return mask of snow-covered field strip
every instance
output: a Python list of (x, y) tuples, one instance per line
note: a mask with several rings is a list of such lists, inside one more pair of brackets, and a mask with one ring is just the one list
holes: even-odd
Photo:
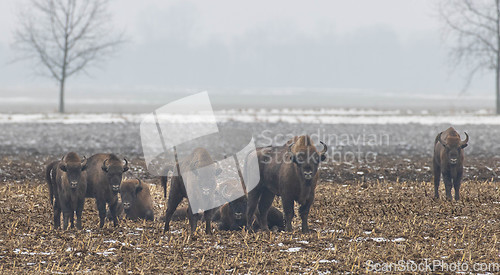
[[(218, 122), (234, 121), (248, 123), (262, 122), (273, 123), (281, 122), (295, 124), (305, 123), (310, 124), (404, 124), (413, 123), (425, 125), (447, 124), (458, 125), (500, 125), (500, 116), (485, 114), (481, 112), (452, 115), (440, 115), (423, 113), (419, 114), (408, 114), (407, 112), (393, 111), (361, 110), (338, 109), (302, 110), (287, 109), (255, 110), (226, 110), (213, 112)], [(147, 114), (121, 114), (110, 113), (106, 114), (0, 114), (0, 124), (11, 123), (51, 123), (74, 124), (111, 123), (140, 123)], [(184, 123), (206, 121), (207, 115), (192, 113), (190, 114), (160, 114), (159, 118), (166, 121)]]

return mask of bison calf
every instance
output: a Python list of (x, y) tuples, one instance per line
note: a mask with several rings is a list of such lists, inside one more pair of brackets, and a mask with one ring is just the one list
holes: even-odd
[(144, 183), (140, 180), (136, 179), (127, 179), (121, 183), (120, 188), (120, 194), (124, 212), (125, 212), (127, 218), (134, 220), (139, 219), (154, 220), (153, 204), (148, 184)]
[(114, 226), (118, 225), (117, 213), (118, 201), (118, 195), (122, 178), (122, 174), (128, 170), (128, 161), (124, 158), (125, 164), (115, 154), (96, 154), (89, 158), (87, 162), (87, 188), (86, 197), (95, 198), (100, 220), (100, 227), (103, 228), (106, 216), (106, 203), (108, 205)]
[(466, 138), (463, 142), (455, 129), (451, 127), (445, 131), (438, 134), (435, 139), (434, 146), (433, 168), (434, 176), (435, 198), (439, 198), (438, 188), (439, 188), (441, 174), (442, 174), (446, 192), (446, 196), (448, 200), (452, 200), (451, 190), (453, 186), (455, 190), (455, 199), (459, 201), (459, 192), (463, 173), (464, 151), (463, 149), (468, 145), (469, 137), (465, 132)]
[(81, 221), (87, 186), (87, 176), (85, 171), (87, 167), (87, 159), (81, 160), (79, 156), (74, 152), (70, 152), (63, 157), (61, 161), (53, 162), (47, 166), (46, 172), (47, 180), (49, 186), (51, 203), (53, 203), (54, 218), (54, 229), (60, 228), (60, 214), (63, 213), (63, 229), (66, 230), (70, 221), (72, 229), (74, 226), (74, 217), (75, 211), (77, 219), (76, 227), (82, 230), (82, 221)]

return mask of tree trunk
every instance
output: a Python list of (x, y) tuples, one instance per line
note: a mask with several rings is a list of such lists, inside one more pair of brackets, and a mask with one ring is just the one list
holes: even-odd
[(496, 57), (497, 57), (495, 69), (496, 73), (495, 76), (496, 86), (495, 84), (496, 90), (496, 114), (500, 116), (500, 0), (495, 0), (496, 6), (496, 10), (497, 14), (496, 21), (496, 41), (497, 39)]
[(499, 115), (500, 115), (500, 67), (499, 69), (500, 64), (500, 53), (498, 54), (497, 54), (499, 57), (497, 62), (496, 75), (496, 114)]
[(60, 82), (60, 89), (59, 106), (59, 111), (60, 113), (64, 113), (65, 112), (64, 103), (64, 95), (65, 83), (65, 79), (63, 78)]

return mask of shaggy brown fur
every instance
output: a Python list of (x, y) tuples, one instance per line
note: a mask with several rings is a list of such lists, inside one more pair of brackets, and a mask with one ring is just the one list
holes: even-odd
[(451, 201), (452, 197), (451, 192), (452, 186), (455, 190), (455, 199), (460, 200), (459, 192), (463, 173), (464, 153), (464, 149), (468, 144), (469, 137), (465, 132), (466, 140), (462, 141), (459, 135), (454, 128), (450, 127), (446, 131), (439, 133), (436, 137), (434, 144), (433, 170), (434, 176), (435, 198), (439, 198), (439, 191), (440, 177), (442, 173), (446, 192), (446, 198)]
[[(253, 215), (258, 204), (260, 215), (259, 213), (258, 217), (261, 228), (268, 228), (267, 218), (269, 209), (276, 195), (281, 196), (282, 200), (285, 217), (285, 228), (288, 232), (292, 230), (291, 221), (294, 215), (294, 202), (296, 201), (301, 205), (299, 210), (302, 221), (302, 232), (308, 232), (309, 230), (307, 221), (310, 208), (314, 200), (314, 193), (319, 174), (317, 173), (320, 162), (326, 159), (327, 146), (321, 142), (325, 148), (319, 153), (313, 144), (309, 136), (294, 137), (294, 138), (283, 146), (258, 148), (256, 154), (249, 155), (249, 158), (254, 157), (258, 158), (260, 173), (260, 180), (256, 187), (248, 193), (248, 197), (247, 218)], [(247, 222), (251, 222), (249, 218)]]
[(86, 197), (95, 198), (100, 220), (100, 227), (103, 228), (106, 216), (106, 203), (108, 205), (114, 226), (118, 225), (117, 213), (118, 201), (118, 197), (117, 195), (119, 191), (123, 173), (129, 170), (127, 160), (125, 159), (125, 163), (113, 154), (96, 154), (88, 159), (87, 182), (88, 186), (87, 188)]
[(120, 186), (120, 194), (121, 200), (125, 214), (128, 219), (135, 220), (139, 218), (154, 221), (153, 203), (150, 192), (149, 185), (137, 179), (127, 179), (122, 182)]
[(67, 229), (69, 221), (72, 229), (74, 226), (74, 217), (75, 211), (77, 219), (76, 227), (82, 230), (82, 221), (81, 221), (84, 204), (87, 185), (86, 176), (87, 160), (81, 160), (79, 156), (74, 152), (70, 152), (63, 157), (61, 161), (50, 163), (46, 170), (47, 181), (49, 182), (51, 201), (55, 199), (53, 203), (54, 217), (54, 229), (60, 228), (60, 214), (63, 213), (63, 230)]
[[(189, 200), (213, 200), (214, 198), (216, 186), (216, 180), (215, 178), (218, 172), (216, 169), (204, 169), (198, 173), (187, 173), (187, 175), (179, 176), (173, 176), (171, 180), (171, 186), (169, 192), (166, 214), (165, 215), (165, 232), (169, 231), (169, 227), (170, 221), (178, 205), (183, 199), (188, 197), (184, 182), (200, 182), (204, 185), (196, 189), (197, 192)], [(202, 148), (197, 148), (180, 163), (181, 171), (200, 171), (199, 168), (209, 166), (215, 163), (206, 149)], [(203, 212), (204, 219), (206, 224), (205, 231), (209, 235), (211, 232), (211, 219), (215, 210), (211, 209)], [(188, 216), (191, 229), (191, 232), (195, 232), (198, 219), (189, 205), (188, 210)]]

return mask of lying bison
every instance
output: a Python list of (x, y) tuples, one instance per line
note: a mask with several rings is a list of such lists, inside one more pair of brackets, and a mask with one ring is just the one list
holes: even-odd
[[(196, 229), (198, 219), (191, 207), (191, 202), (210, 202), (214, 200), (216, 185), (216, 175), (221, 172), (215, 168), (214, 162), (206, 149), (202, 148), (196, 148), (193, 152), (184, 159), (179, 165), (181, 171), (187, 171), (180, 175), (172, 176), (168, 199), (167, 208), (165, 216), (165, 232), (169, 231), (169, 226), (171, 218), (180, 202), (185, 198), (188, 198), (185, 183), (193, 184), (193, 192), (189, 198), (190, 202), (187, 213), (191, 229), (193, 233)], [(211, 234), (211, 218), (215, 210), (211, 209), (203, 212), (206, 225), (205, 232)]]
[(120, 186), (120, 193), (122, 206), (126, 216), (129, 219), (135, 220), (139, 218), (154, 221), (153, 202), (151, 197), (150, 190), (148, 184), (144, 183), (138, 179), (127, 179), (122, 182)]
[(100, 227), (103, 228), (106, 215), (106, 203), (108, 205), (114, 226), (118, 225), (117, 213), (118, 201), (117, 195), (120, 190), (120, 185), (122, 181), (122, 174), (128, 170), (128, 161), (124, 159), (125, 163), (113, 154), (96, 154), (89, 158), (87, 162), (87, 188), (86, 197), (95, 198), (100, 220)]
[[(219, 223), (219, 230), (231, 231), (236, 230), (241, 230), (245, 226), (247, 226), (246, 210), (247, 204), (247, 199), (245, 195), (236, 200), (229, 203), (224, 204), (218, 211), (212, 220), (216, 221), (218, 217)], [(268, 212), (267, 219), (268, 229), (281, 231), (284, 230), (284, 219), (283, 214), (280, 210), (273, 206), (271, 206)], [(254, 230), (261, 229), (261, 227), (257, 220), (250, 226)], [(259, 215), (258, 209), (256, 214)]]
[(247, 158), (257, 157), (259, 165), (260, 175), (260, 180), (256, 187), (248, 194), (247, 223), (252, 220), (248, 218), (253, 216), (258, 204), (259, 212), (258, 218), (260, 226), (264, 229), (268, 228), (267, 218), (270, 207), (276, 195), (281, 196), (285, 218), (285, 230), (292, 231), (291, 221), (294, 216), (294, 202), (296, 201), (300, 204), (299, 213), (302, 220), (302, 232), (308, 232), (308, 215), (312, 204), (314, 200), (316, 183), (319, 177), (318, 169), (320, 162), (326, 159), (327, 146), (322, 141), (323, 149), (320, 153), (313, 144), (309, 136), (294, 137), (294, 138), (286, 144), (282, 146), (258, 148), (254, 154), (250, 154)]
[(72, 229), (74, 226), (74, 217), (75, 211), (77, 216), (76, 227), (82, 230), (82, 221), (81, 221), (87, 186), (86, 172), (87, 164), (87, 159), (81, 160), (79, 156), (74, 152), (70, 152), (63, 157), (61, 161), (56, 161), (49, 164), (46, 169), (46, 180), (49, 185), (50, 199), (51, 205), (53, 202), (53, 208), (54, 214), (53, 218), (54, 222), (54, 228), (57, 229), (60, 227), (60, 216), (62, 210), (63, 216), (63, 229), (66, 230), (70, 221)]
[[(220, 195), (231, 202), (226, 203), (219, 208), (212, 219), (214, 221), (219, 221), (219, 230), (240, 230), (247, 225), (247, 219), (246, 215), (247, 203), (248, 200), (246, 195), (238, 197), (242, 192), (242, 186), (240, 181), (236, 180), (229, 180), (219, 185)], [(284, 226), (283, 213), (271, 205), (267, 218), (269, 229), (283, 230)], [(255, 230), (260, 228), (259, 222), (254, 222), (250, 227)]]
[(466, 139), (462, 141), (459, 134), (455, 131), (455, 129), (451, 127), (445, 131), (438, 134), (435, 139), (434, 146), (433, 168), (434, 176), (435, 198), (439, 198), (438, 188), (439, 188), (441, 174), (442, 174), (446, 192), (446, 197), (448, 200), (452, 200), (451, 190), (453, 186), (455, 190), (455, 199), (459, 201), (459, 192), (463, 173), (464, 151), (463, 149), (468, 146), (469, 137), (467, 133), (465, 133)]

